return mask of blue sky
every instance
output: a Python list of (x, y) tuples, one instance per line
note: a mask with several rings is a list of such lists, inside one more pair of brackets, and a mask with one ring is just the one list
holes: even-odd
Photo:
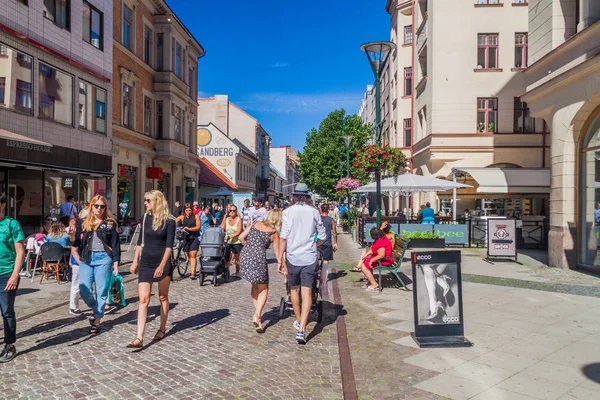
[(389, 39), (389, 16), (385, 11), (386, 0), (304, 0), (296, 1), (272, 0), (167, 0), (174, 11), (207, 51), (206, 56), (199, 60), (199, 93), (202, 97), (217, 94), (228, 94), (231, 101), (255, 117), (271, 135), (275, 146), (288, 144), (299, 150), (304, 146), (306, 133), (318, 124), (329, 112), (342, 107), (350, 113), (356, 113), (367, 84), (373, 83), (373, 76), (365, 56), (358, 47), (364, 42)]

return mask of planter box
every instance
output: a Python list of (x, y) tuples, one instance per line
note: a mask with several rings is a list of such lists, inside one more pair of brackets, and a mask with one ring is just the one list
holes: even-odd
[(409, 243), (409, 248), (445, 248), (445, 239), (441, 238), (436, 238), (438, 239), (411, 239)]

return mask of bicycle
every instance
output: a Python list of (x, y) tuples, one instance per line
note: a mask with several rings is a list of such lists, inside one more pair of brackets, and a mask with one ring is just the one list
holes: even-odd
[(187, 253), (183, 250), (186, 239), (187, 233), (182, 229), (177, 228), (176, 234), (175, 245), (171, 254), (171, 260), (173, 268), (176, 269), (182, 279), (186, 275), (189, 265), (189, 261)]

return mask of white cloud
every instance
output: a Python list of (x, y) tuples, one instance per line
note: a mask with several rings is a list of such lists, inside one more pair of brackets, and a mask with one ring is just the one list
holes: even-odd
[(213, 96), (214, 95), (208, 92), (202, 91), (198, 91), (198, 98), (208, 98)]
[(275, 68), (282, 68), (287, 67), (291, 64), (283, 62), (277, 62), (275, 63), (270, 65), (270, 67)]
[(308, 94), (279, 93), (278, 92), (254, 94), (233, 102), (245, 110), (252, 111), (278, 113), (317, 113), (328, 112), (336, 109), (343, 108), (352, 114), (359, 106), (364, 93), (330, 93)]

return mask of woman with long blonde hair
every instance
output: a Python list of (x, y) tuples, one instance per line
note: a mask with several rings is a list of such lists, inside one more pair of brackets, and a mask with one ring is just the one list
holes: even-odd
[(171, 259), (176, 227), (175, 219), (169, 212), (169, 206), (162, 192), (154, 190), (145, 193), (144, 202), (146, 210), (142, 223), (142, 232), (139, 237), (130, 271), (133, 275), (138, 273), (138, 283), (139, 299), (137, 329), (137, 337), (126, 346), (130, 348), (143, 348), (143, 340), (153, 282), (157, 282), (160, 302), (160, 328), (151, 340), (156, 341), (162, 340), (166, 334), (166, 327), (169, 310), (168, 293), (173, 274)]
[(268, 297), (268, 288), (269, 280), (268, 265), (266, 257), (266, 251), (272, 241), (273, 243), (278, 263), (282, 260), (279, 243), (279, 232), (281, 228), (282, 220), (282, 210), (271, 210), (268, 214), (264, 222), (260, 221), (248, 227), (239, 237), (244, 246), (241, 252), (240, 263), (241, 261), (241, 276), (252, 284), (251, 295), (255, 310), (253, 317), (253, 323), (257, 333), (264, 333), (264, 328), (262, 322), (262, 312)]
[[(120, 242), (116, 221), (109, 216), (107, 199), (103, 196), (97, 195), (90, 202), (90, 211), (79, 229), (69, 228), (72, 255), (79, 266), (79, 282), (80, 296), (93, 311), (93, 316), (88, 319), (92, 327), (89, 333), (94, 334), (100, 333), (100, 324), (104, 315), (108, 292), (108, 284), (110, 273), (118, 274), (118, 267), (120, 259)], [(95, 293), (92, 287), (95, 286)]]

